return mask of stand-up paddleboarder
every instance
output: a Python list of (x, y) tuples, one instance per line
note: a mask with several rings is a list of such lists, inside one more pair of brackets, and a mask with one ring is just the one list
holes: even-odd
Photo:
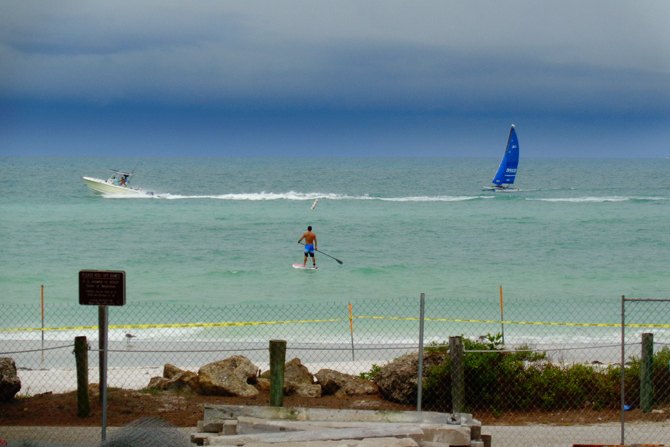
[(312, 230), (312, 226), (308, 226), (307, 231), (303, 233), (302, 237), (298, 241), (298, 243), (305, 241), (304, 250), (304, 259), (303, 266), (306, 266), (307, 261), (308, 257), (312, 257), (313, 266), (316, 267), (315, 252), (318, 248), (317, 236)]

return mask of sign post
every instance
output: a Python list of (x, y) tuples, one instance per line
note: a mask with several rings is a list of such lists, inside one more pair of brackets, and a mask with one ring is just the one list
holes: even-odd
[(100, 392), (102, 407), (101, 436), (102, 441), (106, 441), (107, 411), (107, 365), (108, 343), (108, 317), (107, 306), (124, 306), (126, 301), (125, 284), (125, 271), (91, 270), (79, 270), (79, 305), (97, 305), (99, 320), (99, 342)]

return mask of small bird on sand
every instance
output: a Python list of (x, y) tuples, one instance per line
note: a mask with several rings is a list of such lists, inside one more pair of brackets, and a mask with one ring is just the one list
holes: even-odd
[(125, 337), (127, 341), (127, 345), (130, 345), (132, 338), (135, 338), (136, 336), (130, 333), (126, 333), (125, 336)]

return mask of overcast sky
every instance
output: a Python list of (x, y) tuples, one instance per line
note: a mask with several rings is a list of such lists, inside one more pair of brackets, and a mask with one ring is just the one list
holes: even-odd
[(200, 155), (243, 156), (366, 155), (474, 156), (500, 158), (510, 125), (516, 123), (523, 157), (567, 156), (670, 157), (670, 0), (470, 0), (466, 1), (324, 0), (58, 1), (0, 0), (0, 154), (123, 156)]

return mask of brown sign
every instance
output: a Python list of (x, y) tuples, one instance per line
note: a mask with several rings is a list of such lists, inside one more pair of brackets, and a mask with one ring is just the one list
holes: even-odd
[(85, 270), (79, 271), (79, 305), (86, 305), (113, 306), (124, 306), (126, 301), (125, 288), (125, 271)]

